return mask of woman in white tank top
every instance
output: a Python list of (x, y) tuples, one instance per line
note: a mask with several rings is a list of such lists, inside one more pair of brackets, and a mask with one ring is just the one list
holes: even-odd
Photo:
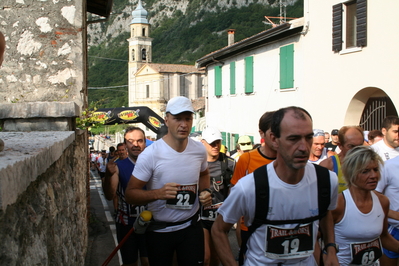
[(388, 232), (387, 216), (389, 209), (389, 201), (387, 197), (374, 191), (380, 178), (380, 172), (379, 165), (383, 164), (382, 159), (371, 148), (364, 146), (360, 146), (352, 149), (348, 152), (342, 165), (342, 171), (348, 185), (348, 189), (339, 194), (337, 208), (332, 212), (335, 225), (335, 240), (339, 247), (338, 257), (340, 265), (371, 265), (375, 266), (379, 265), (379, 259), (382, 255), (382, 250), (381, 243), (388, 250), (399, 251), (399, 241), (395, 240)]

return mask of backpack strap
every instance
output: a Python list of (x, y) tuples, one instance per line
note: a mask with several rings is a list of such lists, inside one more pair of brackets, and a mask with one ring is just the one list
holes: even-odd
[(319, 219), (323, 218), (327, 213), (329, 205), (330, 205), (331, 197), (331, 187), (329, 170), (326, 168), (318, 165), (314, 165), (316, 171), (317, 179), (318, 193), (318, 197)]
[(220, 153), (219, 157), (221, 158), (221, 172), (223, 177), (223, 181), (225, 188), (223, 193), (224, 199), (226, 199), (228, 195), (229, 190), (230, 182), (233, 172), (229, 167), (229, 161), (228, 163), (229, 157), (223, 153)]
[(247, 242), (249, 238), (256, 229), (262, 225), (269, 209), (269, 183), (267, 171), (267, 164), (256, 169), (253, 173), (254, 177), (255, 189), (255, 216), (251, 226), (248, 227), (248, 234), (249, 232), (248, 238), (242, 239), (239, 256), (239, 265), (243, 265), (244, 259), (244, 255), (247, 250)]

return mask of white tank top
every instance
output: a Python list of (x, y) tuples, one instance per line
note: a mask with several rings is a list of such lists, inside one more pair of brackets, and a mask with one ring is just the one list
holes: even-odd
[(381, 251), (381, 245), (379, 238), (382, 232), (383, 224), (385, 215), (377, 195), (373, 192), (371, 192), (373, 204), (372, 210), (366, 214), (361, 212), (357, 207), (351, 196), (349, 189), (347, 189), (342, 192), (345, 198), (346, 205), (344, 215), (341, 221), (335, 225), (335, 238), (336, 242), (339, 246), (339, 253), (337, 253), (340, 265), (360, 265), (358, 264), (352, 264), (354, 257), (367, 263), (362, 265), (380, 265), (373, 263), (374, 258), (378, 255), (378, 245)]

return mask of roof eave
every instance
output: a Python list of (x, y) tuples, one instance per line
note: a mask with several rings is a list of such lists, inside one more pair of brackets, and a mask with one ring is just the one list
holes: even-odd
[(281, 39), (301, 33), (303, 29), (303, 26), (296, 27), (292, 28), (290, 23), (284, 23), (284, 24), (263, 32), (259, 33), (248, 38), (209, 54), (201, 58), (196, 61), (196, 68), (206, 67), (213, 63), (218, 62), (230, 57), (241, 53), (264, 45), (275, 41)]

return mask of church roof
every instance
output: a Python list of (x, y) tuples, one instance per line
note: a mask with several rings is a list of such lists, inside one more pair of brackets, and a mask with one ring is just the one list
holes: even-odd
[(160, 73), (204, 73), (204, 70), (196, 68), (194, 65), (190, 65), (170, 64), (164, 64), (152, 63), (148, 63), (147, 65), (156, 71)]
[(132, 18), (131, 24), (149, 24), (147, 17), (148, 13), (143, 7), (141, 1), (142, 0), (139, 0), (138, 5), (134, 11), (132, 11), (132, 15), (133, 19)]

